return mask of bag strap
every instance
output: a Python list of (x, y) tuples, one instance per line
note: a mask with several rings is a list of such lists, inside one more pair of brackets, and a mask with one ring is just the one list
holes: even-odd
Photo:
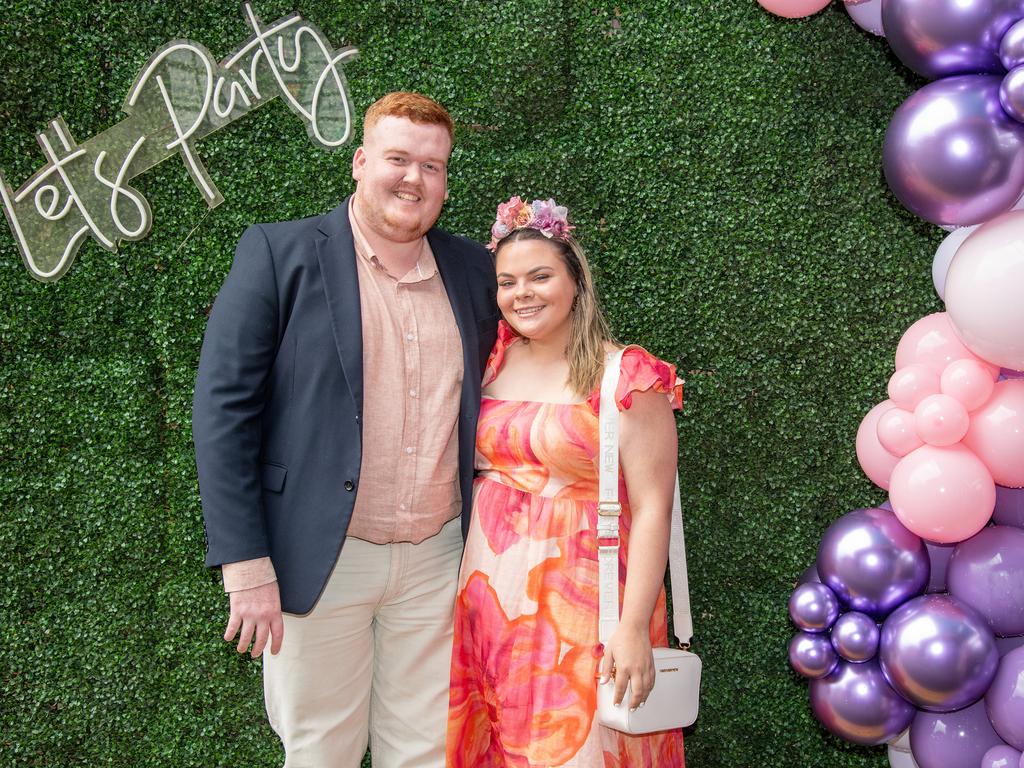
[[(607, 355), (600, 393), (599, 433), (600, 437), (599, 460), (599, 495), (597, 528), (599, 571), (599, 641), (606, 646), (619, 623), (619, 595), (618, 572), (620, 503), (618, 497), (619, 451), (619, 412), (616, 399), (623, 349)], [(682, 647), (687, 648), (693, 632), (679, 485), (677, 473), (674, 492), (669, 550), (669, 563), (673, 605), (673, 623), (676, 637)]]

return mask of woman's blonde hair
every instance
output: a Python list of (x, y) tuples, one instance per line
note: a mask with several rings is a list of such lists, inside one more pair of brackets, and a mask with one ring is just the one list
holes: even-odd
[(569, 368), (568, 385), (578, 396), (585, 397), (599, 387), (604, 368), (607, 341), (616, 345), (600, 307), (589, 265), (584, 252), (577, 240), (570, 234), (563, 238), (549, 238), (537, 229), (525, 227), (515, 230), (498, 242), (495, 251), (496, 257), (504, 245), (522, 240), (537, 240), (549, 243), (556, 247), (576, 287), (576, 295), (573, 302), (569, 340), (566, 351)]

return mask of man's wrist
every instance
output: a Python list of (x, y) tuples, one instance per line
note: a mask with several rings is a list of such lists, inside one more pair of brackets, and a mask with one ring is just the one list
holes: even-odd
[(223, 564), (221, 568), (225, 592), (230, 593), (259, 587), (276, 581), (277, 577), (272, 562), (268, 556), (249, 560)]

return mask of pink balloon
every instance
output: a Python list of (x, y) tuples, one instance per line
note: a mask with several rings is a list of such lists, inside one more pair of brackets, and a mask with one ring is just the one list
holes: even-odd
[(939, 447), (925, 445), (901, 459), (891, 474), (889, 493), (894, 512), (904, 526), (917, 535), (930, 541), (942, 544), (960, 542), (978, 533), (990, 519), (995, 505), (995, 485), (989, 471), (978, 457), (962, 445)]
[(967, 411), (959, 401), (947, 394), (934, 394), (923, 399), (916, 407), (914, 413), (915, 427), (918, 435), (924, 442), (934, 446), (949, 446), (960, 441), (967, 433), (970, 421)]
[(914, 413), (898, 407), (894, 407), (880, 415), (877, 426), (877, 436), (880, 444), (888, 452), (898, 457), (902, 457), (924, 444), (916, 431)]
[(871, 409), (862, 421), (857, 433), (856, 442), (856, 454), (863, 471), (872, 482), (884, 489), (889, 489), (889, 477), (900, 458), (888, 452), (879, 442), (877, 432), (879, 417), (894, 406), (891, 400), (886, 400)]
[(1024, 487), (1024, 379), (1010, 379), (995, 384), (992, 395), (983, 407), (972, 413), (970, 426), (963, 443), (973, 450), (989, 469), (996, 483), (1013, 488)]
[(991, 395), (994, 383), (990, 370), (978, 361), (969, 359), (962, 359), (951, 362), (943, 371), (940, 380), (940, 388), (942, 393), (957, 399), (968, 411), (972, 411), (984, 404)]
[(776, 15), (788, 18), (800, 18), (812, 15), (823, 9), (829, 4), (830, 0), (758, 0), (759, 4), (766, 10)]
[[(915, 363), (923, 364), (932, 368), (940, 375), (949, 363), (958, 359), (980, 359), (964, 345), (958, 336), (946, 313), (933, 313), (918, 320), (905, 332), (898, 345), (896, 353), (896, 370)], [(993, 380), (998, 374), (998, 367), (984, 361), (979, 361), (993, 371)]]
[(929, 366), (917, 362), (897, 369), (888, 382), (888, 391), (889, 397), (897, 406), (912, 411), (925, 397), (940, 392), (940, 377), (938, 372)]
[(945, 301), (950, 320), (964, 343), (977, 355), (988, 362), (1013, 369), (1024, 369), (1024, 235), (1024, 211), (1010, 211), (983, 224), (962, 243), (950, 265), (945, 284)]

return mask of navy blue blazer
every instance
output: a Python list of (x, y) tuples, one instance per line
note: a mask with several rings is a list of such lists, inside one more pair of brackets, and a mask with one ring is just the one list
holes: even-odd
[[(193, 434), (207, 543), (206, 566), (270, 556), (277, 574), (283, 611), (299, 614), (310, 612), (321, 594), (342, 547), (359, 485), (363, 391), (361, 316), (356, 260), (347, 200), (326, 215), (248, 228), (238, 243), (233, 264), (211, 311), (203, 343), (193, 401)], [(472, 493), (473, 463), (482, 371), (496, 336), (497, 316), (494, 262), (488, 251), (478, 244), (433, 228), (427, 234), (463, 343), (464, 371), (458, 428), (463, 535), (468, 527)]]

